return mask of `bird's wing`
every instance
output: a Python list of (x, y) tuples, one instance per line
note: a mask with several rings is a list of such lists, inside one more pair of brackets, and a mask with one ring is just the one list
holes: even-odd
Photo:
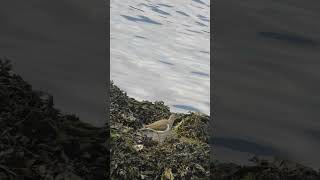
[(149, 128), (160, 131), (165, 131), (167, 128), (167, 124), (168, 124), (167, 120), (160, 120), (158, 121), (157, 121), (151, 124), (147, 125), (144, 126), (147, 128)]

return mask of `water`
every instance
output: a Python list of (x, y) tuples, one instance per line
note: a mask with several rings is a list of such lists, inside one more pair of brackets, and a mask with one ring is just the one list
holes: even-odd
[(119, 87), (127, 92), (129, 96), (133, 97), (139, 100), (145, 100), (154, 101), (159, 100), (163, 101), (170, 106), (171, 111), (178, 112), (199, 111), (210, 115), (210, 13), (209, 0), (187, 0), (183, 1), (177, 0), (120, 0), (122, 1), (112, 0), (110, 4), (110, 42), (111, 50), (110, 74), (111, 78)]
[(64, 112), (73, 113), (80, 117), (84, 121), (100, 127), (106, 122), (106, 102), (107, 63), (105, 47), (105, 40), (106, 36), (104, 31), (105, 27), (104, 20), (105, 9), (102, 2), (98, 0), (88, 1), (67, 0), (45, 1), (32, 0), (27, 2), (25, 1), (12, 0), (10, 1), (1, 1), (0, 6), (0, 56), (7, 56), (12, 59), (15, 71), (20, 75), (36, 89), (44, 90), (52, 94), (54, 98), (54, 105)]
[(278, 155), (315, 168), (320, 168), (320, 156), (317, 155), (320, 150), (319, 132), (320, 126), (319, 120), (320, 94), (319, 78), (320, 36), (320, 25), (318, 21), (320, 17), (319, 6), (315, 6), (316, 1), (305, 1), (291, 0), (271, 1), (263, 0), (259, 1), (249, 0), (240, 1), (232, 0), (230, 1), (215, 1), (215, 12), (216, 16), (215, 29), (215, 56), (214, 69), (215, 73), (213, 93), (215, 97), (213, 102), (216, 115), (213, 122), (214, 132), (212, 138), (214, 158), (227, 161), (245, 162), (251, 153), (266, 156)]

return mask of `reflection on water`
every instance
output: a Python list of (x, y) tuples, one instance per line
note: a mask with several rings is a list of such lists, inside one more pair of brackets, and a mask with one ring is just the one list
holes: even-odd
[(111, 48), (111, 78), (118, 86), (126, 91), (131, 96), (139, 100), (151, 100), (149, 101), (161, 100), (170, 106), (171, 110), (177, 112), (200, 111), (209, 115), (210, 93), (210, 29), (209, 0), (190, 0), (186, 1), (174, 0), (164, 0), (159, 2), (158, 0), (147, 1), (139, 0), (124, 0), (118, 1), (114, 0), (110, 2), (111, 10), (110, 24)]
[(191, 0), (198, 3), (199, 3), (203, 5), (205, 5), (207, 4), (200, 0)]
[(150, 18), (143, 16), (139, 16), (139, 18), (128, 16), (124, 15), (120, 15), (123, 17), (127, 19), (128, 20), (136, 22), (140, 21), (142, 22), (149, 23), (153, 24), (162, 25), (161, 23), (155, 21), (150, 19)]
[(190, 73), (202, 76), (209, 77), (209, 74), (201, 72), (193, 71)]
[(261, 36), (261, 37), (274, 39), (277, 40), (286, 41), (289, 43), (290, 43), (301, 45), (308, 45), (315, 46), (319, 44), (315, 41), (309, 38), (296, 34), (291, 33), (275, 32), (260, 32), (257, 34)]
[(175, 64), (164, 61), (159, 60), (159, 62), (169, 65), (173, 65)]
[(184, 12), (180, 11), (175, 11), (178, 13), (185, 16), (189, 17), (189, 15)]

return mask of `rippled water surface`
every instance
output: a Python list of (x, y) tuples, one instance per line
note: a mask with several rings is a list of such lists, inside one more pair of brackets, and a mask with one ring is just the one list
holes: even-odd
[(178, 0), (120, 0), (122, 1), (112, 0), (110, 4), (111, 12), (110, 22), (111, 66), (110, 75), (115, 84), (124, 90), (131, 96), (139, 100), (151, 100), (149, 101), (161, 100), (170, 106), (171, 110), (176, 112), (197, 111), (210, 114), (210, 23), (210, 0), (186, 0), (182, 1)]
[(104, 16), (105, 8), (100, 0), (81, 1), (75, 0), (66, 0), (44, 1), (32, 0), (28, 1), (10, 0), (10, 1), (0, 1), (0, 56), (8, 56), (12, 61), (15, 72), (20, 75), (36, 89), (45, 91), (53, 95), (55, 106), (64, 112), (71, 113), (75, 113), (82, 120), (97, 126), (101, 126), (105, 124), (106, 120), (106, 89), (105, 82), (108, 80), (107, 75), (107, 62), (105, 52), (105, 47)]
[(318, 169), (320, 165), (320, 156), (316, 156), (320, 150), (320, 125), (319, 121), (320, 113), (320, 88), (319, 84), (320, 70), (320, 25), (317, 21), (320, 17), (319, 6), (315, 6), (316, 1), (281, 0), (277, 1), (261, 0), (262, 1), (248, 0), (239, 1), (232, 0), (228, 1), (215, 1), (215, 31), (216, 37), (214, 42), (215, 50), (214, 70), (215, 74), (214, 81), (214, 92), (215, 100), (210, 102), (214, 104), (216, 115), (214, 119), (213, 151), (216, 159), (230, 161), (238, 161), (242, 162), (251, 154), (270, 156), (277, 155)]

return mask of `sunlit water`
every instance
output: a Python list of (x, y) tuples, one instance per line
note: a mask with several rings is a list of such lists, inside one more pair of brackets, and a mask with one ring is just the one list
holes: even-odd
[(178, 112), (199, 111), (210, 115), (210, 9), (209, 0), (140, 0), (122, 0), (120, 1), (112, 0), (110, 4), (110, 32), (111, 60), (110, 64), (111, 68), (110, 72), (111, 78), (119, 87), (127, 92), (129, 96), (133, 97), (139, 100), (144, 100), (155, 101), (159, 100), (163, 101), (170, 106), (171, 111)]

